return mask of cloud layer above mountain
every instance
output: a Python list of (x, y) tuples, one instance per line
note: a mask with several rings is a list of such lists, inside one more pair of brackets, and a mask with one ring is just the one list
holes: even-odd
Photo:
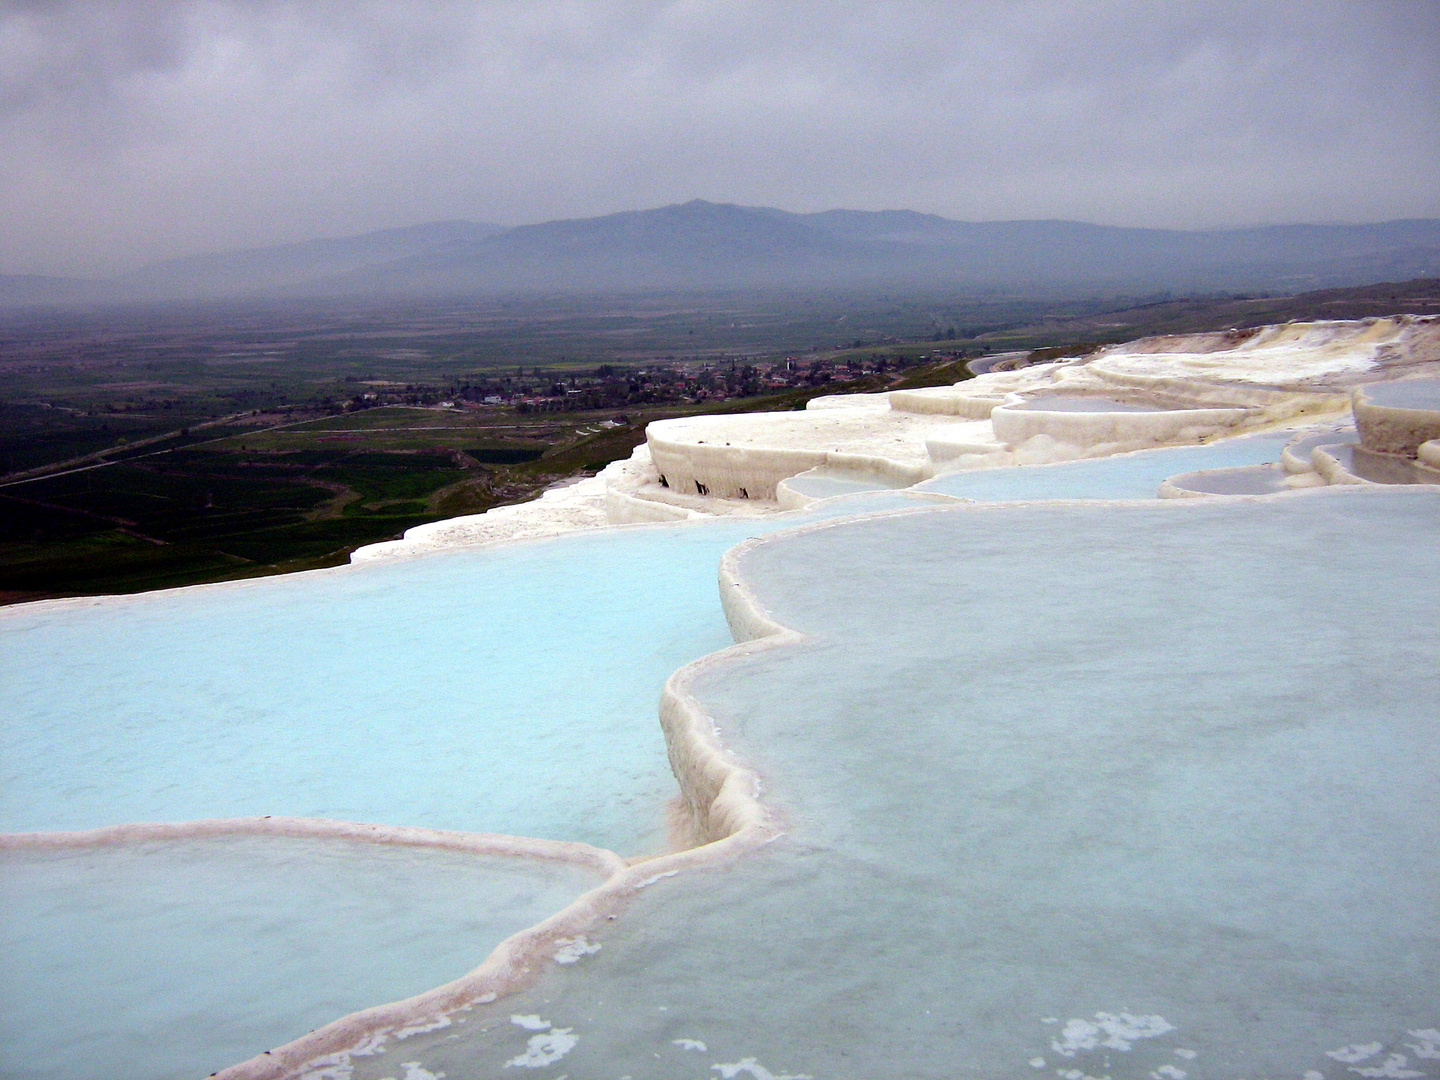
[(1270, 221), (1358, 221), (1440, 214), (1440, 9), (1428, 0), (1376, 2), (1223, 0), (1204, 5), (1160, 5), (1137, 0), (812, 3), (801, 0), (410, 0), (10, 0), (0, 3), (0, 205), (0, 272), (99, 273), (159, 257), (451, 218), (514, 224), (706, 198), (799, 210), (909, 208), (965, 219), (1064, 217), (1114, 224), (1203, 227)]

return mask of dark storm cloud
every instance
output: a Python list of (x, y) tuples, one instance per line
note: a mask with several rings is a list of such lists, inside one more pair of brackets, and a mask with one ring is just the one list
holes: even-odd
[(0, 133), (8, 161), (0, 177), (0, 271), (92, 271), (174, 253), (355, 231), (451, 216), (517, 222), (635, 208), (700, 197), (797, 209), (910, 207), (965, 218), (1054, 217), (1187, 227), (1266, 221), (1357, 220), (1440, 215), (1440, 11), (1432, 0), (1355, 3), (960, 2), (839, 4), (688, 0), (550, 0), (392, 3), (259, 0), (23, 0), (0, 4)]

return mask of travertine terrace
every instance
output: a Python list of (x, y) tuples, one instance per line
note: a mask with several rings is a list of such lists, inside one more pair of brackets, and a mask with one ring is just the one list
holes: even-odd
[[(1252, 432), (1316, 429), (1348, 417), (1354, 398), (1357, 418), (1380, 414), (1363, 399), (1366, 385), (1433, 378), (1440, 372), (1440, 318), (1398, 316), (1348, 322), (1299, 323), (1197, 335), (1143, 339), (1078, 357), (982, 375), (952, 386), (815, 399), (801, 412), (702, 417), (655, 422), (633, 457), (537, 503), (420, 527), (398, 542), (365, 549), (356, 557), (373, 558), (614, 524), (679, 520), (714, 515), (749, 517), (805, 507), (819, 496), (868, 489), (903, 489), (958, 472), (1091, 459), (1165, 446), (1198, 445)], [(1340, 476), (1334, 468), (1317, 472), (1306, 457), (1280, 483), (1302, 487)], [(1407, 456), (1440, 462), (1434, 446)]]

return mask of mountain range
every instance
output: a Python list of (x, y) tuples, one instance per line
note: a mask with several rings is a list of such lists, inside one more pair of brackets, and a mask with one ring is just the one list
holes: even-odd
[(0, 304), (57, 304), (195, 299), (544, 294), (741, 289), (940, 289), (949, 291), (1112, 292), (1259, 290), (1281, 292), (1440, 275), (1440, 220), (1420, 219), (1361, 225), (1279, 225), (1227, 230), (1187, 231), (1104, 226), (1058, 220), (963, 222), (911, 211), (829, 211), (805, 214), (697, 200), (661, 208), (508, 228), (467, 221), (439, 222), (360, 235), (166, 260), (105, 280), (0, 275)]

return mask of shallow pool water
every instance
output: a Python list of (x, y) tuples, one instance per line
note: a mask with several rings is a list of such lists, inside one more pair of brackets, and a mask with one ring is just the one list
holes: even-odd
[(1353, 426), (1332, 426), (1297, 437), (1286, 446), (1287, 451), (1302, 462), (1310, 462), (1313, 451), (1320, 446), (1351, 444), (1358, 442), (1358, 435)]
[(778, 525), (722, 522), (688, 528), (623, 530), (220, 586), (93, 601), (32, 605), (0, 614), (0, 698), (6, 705), (0, 736), (0, 831), (79, 829), (125, 822), (259, 815), (305, 816), (517, 834), (594, 843), (630, 854), (663, 843), (663, 804), (675, 792), (655, 712), (661, 686), (675, 668), (728, 642), (713, 582), (721, 552), (744, 537)]
[(1315, 449), (1333, 458), (1351, 475), (1372, 483), (1392, 485), (1433, 484), (1440, 480), (1435, 471), (1404, 458), (1394, 455), (1372, 452), (1359, 445), (1349, 444), (1322, 444)]
[(0, 1075), (12, 1080), (193, 1080), (294, 1038), (358, 1009), (422, 992), (467, 973), (505, 937), (542, 920), (599, 882), (595, 875), (567, 864), (345, 841), (250, 837), (158, 842), (73, 850), (0, 852), (0, 949), (5, 961), (0, 986)]
[(0, 616), (3, 637), (0, 830), (75, 829), (126, 822), (273, 814), (498, 832), (590, 842), (630, 854), (662, 842), (662, 805), (675, 791), (655, 713), (661, 686), (675, 668), (727, 643), (713, 579), (721, 551), (764, 527), (708, 522), (699, 527), (616, 531), (208, 588), (15, 609)]
[(784, 485), (794, 492), (816, 499), (826, 499), (844, 495), (891, 490), (896, 486), (876, 477), (838, 471), (812, 472), (785, 479)]
[[(231, 585), (12, 609), (0, 615), (4, 712), (0, 831), (80, 829), (131, 821), (288, 814), (590, 841), (629, 854), (663, 846), (663, 804), (675, 791), (657, 718), (658, 691), (677, 666), (729, 643), (714, 581), (721, 554), (742, 538), (795, 524), (796, 517), (621, 530)], [(51, 1080), (205, 1075), (358, 1009), (430, 989), (475, 967), (502, 937), (555, 913), (594, 881), (570, 868), (421, 851), (402, 854), (352, 842), (257, 839), (100, 847), (4, 858), (6, 897), (0, 1075)], [(840, 499), (810, 519), (914, 502), (896, 494)]]
[[(711, 666), (695, 687), (731, 747), (762, 771), (766, 795), (786, 811), (788, 835), (738, 862), (656, 883), (601, 940), (603, 951), (486, 1012), (456, 1040), (416, 1039), (415, 1060), (449, 1076), (509, 1076), (536, 1029), (507, 1022), (512, 1013), (565, 1033), (566, 1054), (544, 1075), (670, 1077), (1112, 1077), (1116, 1080), (1232, 1080), (1247, 1076), (1440, 1075), (1440, 937), (1440, 757), (1432, 706), (1439, 699), (1440, 493), (1369, 488), (1262, 502), (1171, 500), (1128, 506), (963, 507), (815, 530), (752, 550), (741, 569), (780, 620), (809, 634), (808, 641)], [(390, 1075), (366, 1062), (355, 1080)]]
[(1159, 406), (1094, 395), (1069, 395), (1051, 394), (1032, 397), (1019, 404), (1006, 407), (1030, 411), (1104, 413), (1122, 412), (1127, 413), (1166, 411)]
[(1278, 461), (1280, 452), (1294, 433), (1285, 432), (1236, 437), (1200, 446), (1174, 447), (1129, 453), (1106, 458), (1015, 468), (971, 470), (945, 474), (916, 486), (915, 490), (985, 501), (1003, 501), (1049, 499), (1127, 499), (1155, 497), (1162, 481), (1172, 475), (1204, 469), (1264, 464)]
[[(0, 611), (0, 831), (74, 830), (130, 822), (269, 815), (313, 817), (513, 834), (590, 843), (629, 855), (664, 846), (664, 804), (676, 792), (656, 714), (661, 687), (676, 667), (730, 643), (714, 582), (722, 552), (743, 539), (807, 520), (792, 516), (613, 530), (232, 584), (95, 600), (28, 605)], [(897, 492), (840, 499), (810, 519), (907, 503)]]
[(1288, 490), (1285, 482), (1288, 474), (1278, 465), (1256, 465), (1179, 474), (1168, 478), (1170, 484), (1183, 490), (1208, 494), (1231, 495), (1257, 495), (1278, 493)]
[(1398, 380), (1382, 383), (1364, 385), (1361, 389), (1364, 398), (1370, 403), (1388, 407), (1435, 411), (1440, 411), (1440, 379), (1417, 379), (1413, 380)]
[[(1297, 497), (1272, 517), (1234, 508), (992, 507), (842, 526), (760, 550), (746, 570), (786, 620), (817, 635), (808, 647), (720, 668), (703, 689), (730, 743), (763, 769), (767, 792), (794, 818), (791, 834), (749, 860), (655, 883), (575, 971), (354, 1067), (354, 1080), (409, 1077), (401, 1058), (453, 1076), (517, 1076), (529, 1042), (558, 1027), (579, 1040), (546, 1075), (827, 1075), (1002, 1076), (1076, 1067), (1093, 1076), (1234, 1079), (1240, 1069), (1332, 1067), (1342, 1038), (1397, 1051), (1440, 1020), (1440, 957), (1425, 927), (1438, 903), (1434, 721), (1416, 712), (1435, 699), (1436, 502), (1424, 492), (1363, 492)], [(82, 828), (125, 821), (268, 814), (319, 816), (585, 840), (630, 854), (662, 845), (662, 804), (674, 790), (655, 713), (660, 686), (677, 666), (729, 643), (714, 589), (719, 556), (740, 539), (813, 520), (924, 504), (923, 495), (889, 491), (832, 499), (807, 516), (621, 530), (205, 589), (16, 609), (2, 614), (0, 830)], [(81, 1080), (140, 1043), (157, 1078), (174, 1056), (195, 1076), (300, 1032), (251, 1037), (262, 1006), (305, 1029), (349, 1010), (428, 988), (475, 965), (511, 923), (473, 919), (491, 908), (537, 922), (585, 886), (519, 878), (489, 859), (457, 887), (449, 872), (375, 870), (372, 851), (331, 847), (262, 858), (177, 846), (144, 862), (139, 847), (61, 856), (14, 874), (17, 954), (69, 1004), (14, 993), (16, 1075)], [(919, 490), (994, 499), (1148, 497), (1173, 473), (1276, 460), (1284, 433), (1058, 466), (952, 474)], [(236, 956), (241, 981), (198, 1011), (223, 1018), (202, 1063), (177, 1049), (194, 991)], [(57, 965), (88, 948), (107, 978), (70, 987)], [(273, 934), (285, 959), (243, 974), (248, 948)], [(387, 938), (354, 945), (338, 922), (386, 927)], [(297, 906), (272, 917), (260, 902), (289, 890)], [(1223, 1015), (1220, 1001), (1247, 1003), (1254, 1019)]]

